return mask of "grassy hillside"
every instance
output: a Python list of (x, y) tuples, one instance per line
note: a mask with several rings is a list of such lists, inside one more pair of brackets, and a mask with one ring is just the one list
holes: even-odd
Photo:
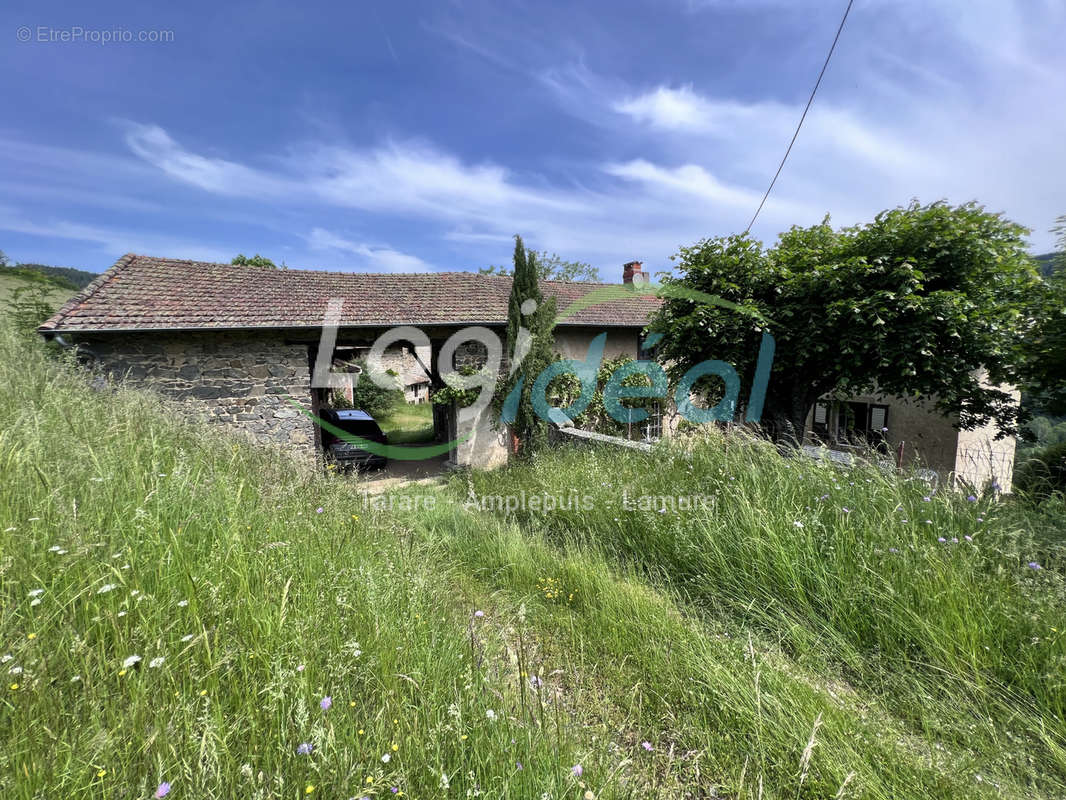
[(0, 268), (0, 313), (6, 310), (13, 299), (17, 289), (42, 286), (44, 291), (44, 301), (54, 308), (58, 308), (75, 293), (77, 289), (49, 279), (39, 280), (34, 280), (16, 268)]
[[(505, 472), (460, 477), (444, 488), (367, 499), (354, 482), (301, 467), (283, 454), (177, 421), (161, 401), (134, 391), (94, 392), (73, 368), (46, 360), (39, 345), (4, 331), (0, 337), (0, 653), (5, 681), (0, 699), (0, 797), (149, 798), (166, 781), (172, 798), (424, 797), (592, 798), (1061, 797), (1066, 790), (1062, 704), (1065, 607), (1058, 558), (1032, 541), (1028, 511), (924, 494), (918, 486), (874, 473), (841, 473), (825, 466), (784, 462), (761, 446), (716, 439), (653, 457), (564, 451)], [(626, 508), (641, 493), (702, 495), (707, 504), (697, 511)], [(530, 497), (591, 498), (589, 511), (532, 512)], [(517, 492), (528, 510), (492, 512)]]
[(70, 287), (76, 290), (84, 288), (93, 280), (100, 276), (96, 273), (71, 267), (62, 267), (31, 263), (19, 263), (16, 269), (34, 271), (52, 279), (56, 282)]

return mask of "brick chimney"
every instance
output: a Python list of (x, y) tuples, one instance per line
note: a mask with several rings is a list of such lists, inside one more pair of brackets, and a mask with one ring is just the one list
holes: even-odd
[(636, 261), (632, 261), (625, 264), (623, 268), (623, 283), (628, 284), (636, 283), (639, 284), (647, 282), (647, 275), (642, 272), (642, 262)]

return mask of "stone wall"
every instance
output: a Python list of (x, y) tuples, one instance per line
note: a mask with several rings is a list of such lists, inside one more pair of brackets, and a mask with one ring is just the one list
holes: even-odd
[(243, 431), (258, 441), (284, 444), (311, 457), (315, 446), (315, 425), (287, 401), (286, 396), (311, 409), (310, 366), (307, 344), (288, 344), (282, 335), (269, 332), (140, 332), (133, 334), (84, 335), (72, 337), (89, 359), (94, 369), (135, 386), (149, 388), (186, 405), (191, 416), (196, 416)]

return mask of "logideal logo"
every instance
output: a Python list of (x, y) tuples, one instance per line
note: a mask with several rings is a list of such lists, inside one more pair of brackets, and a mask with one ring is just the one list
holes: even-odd
[[(482, 326), (470, 326), (454, 332), (443, 345), (438, 356), (443, 383), (461, 391), (480, 389), (474, 402), (458, 411), (459, 424), (469, 423), (487, 411), (495, 393), (503, 358), (503, 345), (494, 331)], [(762, 315), (716, 296), (672, 284), (660, 285), (648, 283), (605, 286), (591, 291), (556, 315), (552, 328), (586, 308), (643, 295), (688, 300), (722, 308), (750, 317), (763, 334), (746, 406), (745, 421), (756, 424), (761, 418), (775, 350), (775, 338), (764, 328), (767, 321)], [(566, 424), (586, 409), (594, 393), (608, 333), (602, 332), (592, 339), (585, 360), (567, 359), (552, 363), (535, 378), (531, 392), (533, 409), (540, 418), (554, 424)], [(734, 419), (742, 387), (735, 368), (722, 360), (706, 360), (687, 370), (674, 391), (674, 403), (683, 418), (696, 424)], [(670, 383), (664, 369), (655, 361), (639, 360), (624, 364), (612, 373), (604, 389), (604, 406), (609, 416), (622, 423), (641, 422), (649, 416), (645, 409), (625, 407), (621, 401), (632, 398), (667, 398)], [(287, 400), (316, 424), (339, 439), (374, 454), (397, 460), (422, 460), (445, 454), (469, 438), (469, 434), (444, 443), (418, 446), (383, 445), (349, 433), (320, 418), (290, 396)], [(311, 382), (312, 388), (337, 390), (347, 388), (350, 374), (332, 372), (332, 360), (344, 303), (342, 298), (329, 299)], [(366, 359), (369, 370), (356, 376), (356, 380), (369, 379), (384, 389), (396, 389), (395, 379), (388, 375), (381, 361), (388, 347), (403, 342), (417, 349), (432, 347), (428, 336), (417, 326), (396, 326), (376, 339)], [(571, 405), (561, 408), (550, 405), (546, 392), (553, 378), (571, 372), (580, 381), (581, 393)], [(722, 379), (725, 389), (722, 399), (713, 408), (702, 408), (691, 401), (695, 382), (709, 375)], [(473, 375), (462, 375), (455, 365), (455, 355), (460, 346), (479, 342), (486, 354), (483, 368)], [(532, 333), (523, 325), (518, 332), (509, 373), (513, 375), (520, 367), (532, 346)], [(505, 399), (500, 420), (504, 424), (514, 421), (525, 381), (522, 377)], [(650, 386), (623, 386), (625, 379), (634, 374), (647, 375)], [(536, 300), (526, 299), (519, 310), (527, 318), (537, 310)], [(643, 343), (648, 350), (662, 339), (662, 334), (652, 332)]]

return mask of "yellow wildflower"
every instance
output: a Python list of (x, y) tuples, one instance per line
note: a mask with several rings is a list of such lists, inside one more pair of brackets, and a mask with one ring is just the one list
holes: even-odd
[(313, 793), (315, 788), (314, 786), (310, 784), (306, 786), (305, 790), (305, 794), (309, 795), (309, 794)]
[(13, 683), (9, 686), (10, 690), (14, 691), (19, 689), (19, 684), (17, 683)]
[(38, 634), (34, 633), (30, 633), (26, 636), (28, 640), (32, 640), (36, 638)]

